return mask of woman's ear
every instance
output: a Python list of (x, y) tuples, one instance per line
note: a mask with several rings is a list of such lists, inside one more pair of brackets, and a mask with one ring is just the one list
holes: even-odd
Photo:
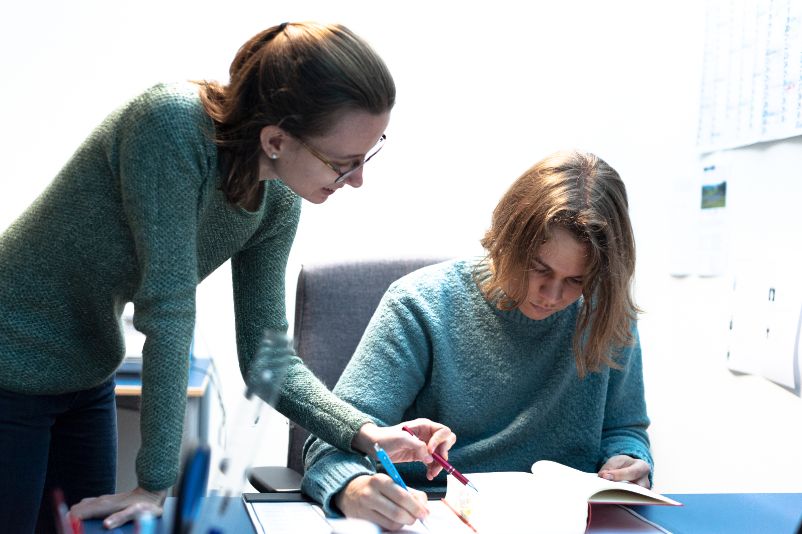
[(269, 125), (262, 128), (260, 132), (260, 144), (262, 149), (269, 159), (274, 160), (280, 158), (282, 150), (286, 141), (286, 132), (278, 126), (273, 125)]

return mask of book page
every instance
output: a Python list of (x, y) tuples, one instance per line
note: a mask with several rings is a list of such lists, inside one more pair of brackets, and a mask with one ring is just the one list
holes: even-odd
[(638, 504), (653, 504), (680, 505), (680, 503), (634, 483), (610, 481), (599, 477), (596, 473), (588, 473), (551, 461), (538, 461), (532, 467), (532, 473), (537, 482), (548, 486), (557, 491), (573, 498), (580, 498), (591, 503)]
[(538, 485), (531, 473), (519, 472), (495, 472), (493, 473), (477, 473), (464, 475), (479, 489), (478, 493), (464, 486), (452, 477), (448, 477), (448, 485), (446, 499), (453, 508), (461, 513), (478, 532), (509, 532), (539, 534), (583, 534), (586, 528), (588, 508), (587, 501), (582, 497), (565, 498), (547, 485)]
[(397, 532), (408, 533), (414, 532), (424, 534), (441, 533), (474, 534), (470, 527), (463, 522), (455, 512), (448, 508), (448, 506), (439, 500), (431, 500), (427, 504), (430, 514), (426, 519), (424, 525), (419, 521), (410, 526), (405, 526)]
[(478, 532), (508, 532), (531, 533), (584, 534), (587, 526), (589, 503), (650, 504), (680, 505), (679, 503), (635, 484), (610, 481), (598, 477), (597, 473), (587, 473), (550, 461), (539, 461), (532, 466), (532, 473), (516, 472), (473, 473), (464, 475), (479, 489), (478, 493), (464, 486), (452, 477), (448, 477), (446, 501), (475, 527)]

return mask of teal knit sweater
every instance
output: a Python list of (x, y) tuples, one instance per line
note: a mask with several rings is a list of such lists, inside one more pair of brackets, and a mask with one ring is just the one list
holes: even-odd
[[(458, 438), (449, 455), (451, 463), (463, 472), (528, 471), (535, 460), (554, 460), (584, 471), (596, 471), (612, 455), (626, 454), (652, 463), (646, 430), (649, 423), (645, 407), (639, 344), (623, 349), (617, 357), (621, 370), (604, 369), (579, 380), (571, 345), (579, 308), (577, 303), (541, 321), (531, 320), (516, 310), (500, 311), (484, 299), (474, 280), (475, 260), (459, 260), (426, 267), (395, 282), (385, 294), (355, 353), (333, 391), (386, 426), (422, 416), (448, 425)], [(318, 439), (310, 438), (306, 445), (304, 491), (323, 504), (327, 513), (334, 514), (331, 498), (356, 476), (376, 472), (373, 464), (364, 457), (339, 451)], [(444, 491), (445, 472), (431, 483), (425, 479), (425, 466), (420, 463), (398, 464), (403, 479), (414, 488)]]
[[(0, 388), (20, 393), (51, 394), (77, 391), (99, 385), (110, 378), (125, 355), (120, 317), (126, 301), (135, 303), (134, 326), (145, 334), (141, 420), (142, 445), (136, 460), (139, 485), (153, 491), (171, 486), (177, 478), (188, 374), (188, 356), (194, 330), (196, 285), (231, 257), (239, 363), (244, 376), (255, 371), (249, 366), (265, 328), (287, 330), (285, 303), (285, 267), (299, 219), (301, 199), (278, 180), (267, 181), (259, 208), (252, 212), (228, 203), (221, 191), (216, 145), (211, 140), (214, 125), (203, 109), (194, 84), (155, 85), (111, 114), (85, 141), (46, 190), (0, 237)], [(290, 371), (277, 409), (346, 451), (355, 433), (367, 418), (333, 396), (296, 357)]]

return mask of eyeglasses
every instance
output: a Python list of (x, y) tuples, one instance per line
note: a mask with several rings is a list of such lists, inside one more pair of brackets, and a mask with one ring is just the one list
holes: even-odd
[(341, 168), (330, 161), (302, 140), (303, 139), (297, 138), (301, 145), (305, 147), (311, 154), (331, 169), (338, 175), (333, 184), (338, 184), (342, 182), (359, 169), (379, 152), (383, 146), (386, 139), (386, 135), (382, 134), (377, 143), (367, 152), (365, 157), (360, 162), (356, 163), (349, 169), (343, 172)]

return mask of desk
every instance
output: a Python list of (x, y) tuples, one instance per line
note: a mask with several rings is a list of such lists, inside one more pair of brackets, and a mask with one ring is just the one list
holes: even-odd
[[(209, 377), (208, 373), (210, 364), (210, 358), (205, 358), (193, 357), (191, 360), (187, 392), (188, 398), (199, 398), (204, 396), (209, 382)], [(115, 392), (118, 397), (139, 397), (141, 394), (141, 377), (135, 375), (123, 373), (118, 373), (115, 377)]]
[[(192, 530), (193, 534), (207, 534), (210, 528), (216, 528), (220, 530), (220, 534), (253, 534), (254, 530), (241, 498), (227, 498), (228, 502), (224, 513), (219, 521), (215, 521), (211, 524), (203, 519), (208, 509), (217, 510), (221, 503), (221, 497), (207, 497), (204, 500), (200, 523)], [(84, 521), (84, 534), (136, 534), (136, 529), (132, 522), (112, 530), (108, 530), (103, 527), (101, 520)], [(168, 497), (165, 505), (163, 517), (159, 521), (157, 532), (161, 534), (170, 534), (170, 528), (166, 525), (172, 525), (173, 515), (176, 498)]]
[[(668, 496), (683, 503), (684, 507), (643, 506), (634, 507), (638, 513), (675, 534), (755, 534), (760, 533), (783, 534), (795, 534), (802, 518), (802, 493), (768, 493), (764, 494), (668, 494)], [(212, 525), (201, 523), (193, 533), (206, 534), (210, 527), (220, 528), (224, 534), (252, 534), (253, 528), (240, 498), (230, 498), (226, 511), (220, 522)], [(134, 534), (135, 528), (130, 524), (114, 531), (104, 530), (100, 521), (89, 521), (85, 526), (85, 534)], [(175, 499), (168, 498), (165, 509), (164, 523), (169, 524)], [(204, 507), (220, 505), (220, 497), (210, 497), (204, 501)]]
[(675, 534), (696, 533), (727, 534), (732, 533), (755, 534), (762, 533), (785, 534), (796, 534), (802, 520), (802, 493), (765, 493), (735, 494), (696, 494), (670, 495), (670, 497), (683, 503), (683, 507), (670, 510), (661, 506), (643, 506), (633, 507), (638, 513)]
[[(118, 373), (115, 378), (116, 385), (115, 389), (118, 421), (117, 491), (127, 491), (136, 487), (136, 478), (134, 468), (136, 455), (141, 443), (139, 428), (139, 413), (141, 390), (141, 377), (134, 374), (124, 374)], [(182, 450), (186, 444), (208, 444), (209, 428), (210, 394), (208, 394), (210, 358), (191, 358), (187, 396), (187, 402), (182, 443)]]

